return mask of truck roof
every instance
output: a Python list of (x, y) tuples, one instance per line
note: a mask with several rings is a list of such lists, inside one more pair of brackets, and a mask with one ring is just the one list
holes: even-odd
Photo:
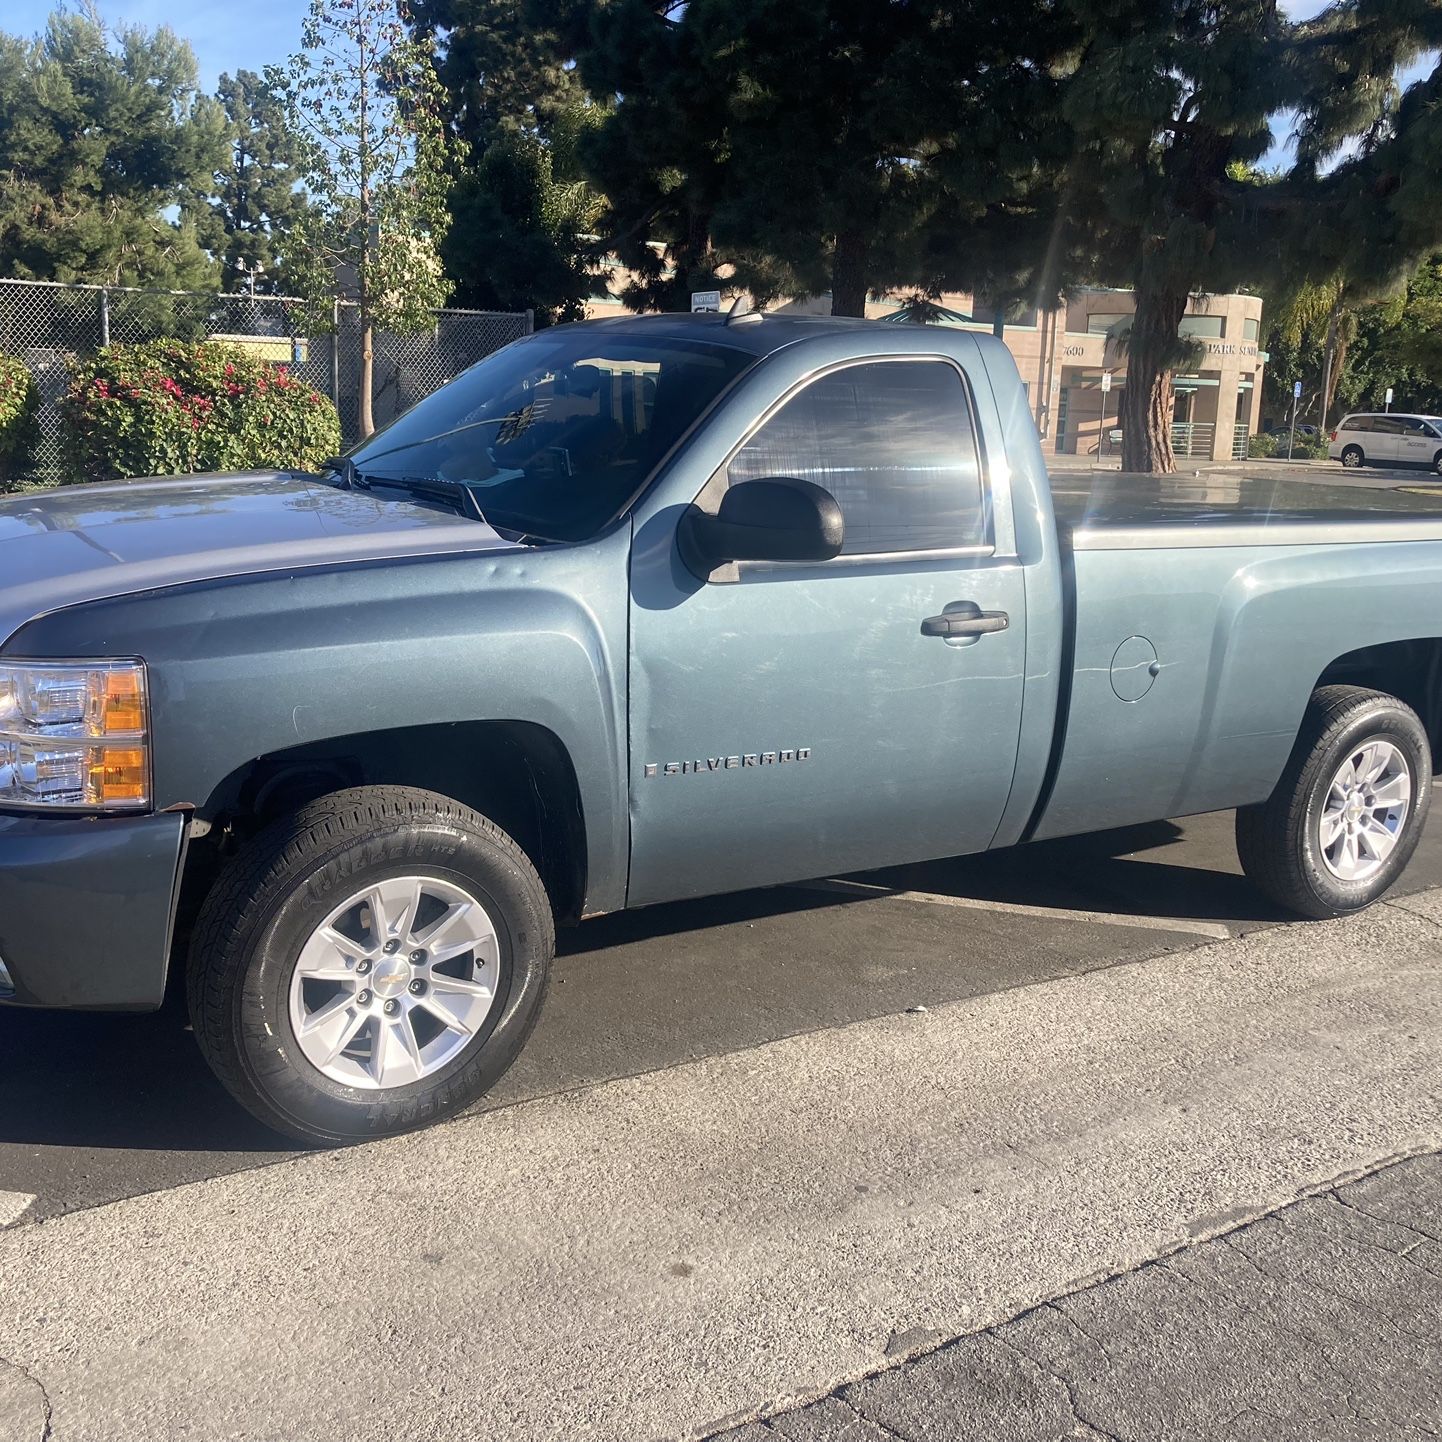
[[(553, 329), (558, 331), (584, 328), (595, 333), (641, 335), (656, 339), (687, 339), (732, 347), (761, 357), (798, 341), (845, 331), (879, 331), (894, 335), (899, 328), (896, 323), (848, 317), (761, 312), (758, 318), (730, 325), (726, 315), (711, 313), (668, 312), (642, 315), (633, 314), (574, 322)], [(933, 329), (917, 326), (918, 333), (936, 335)]]

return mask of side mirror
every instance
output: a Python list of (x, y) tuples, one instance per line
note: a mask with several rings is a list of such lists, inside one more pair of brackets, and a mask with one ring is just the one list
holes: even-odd
[(681, 523), (679, 538), (686, 561), (703, 575), (730, 561), (827, 561), (839, 554), (844, 540), (844, 522), (838, 502), (826, 489), (799, 478), (777, 477), (741, 482), (726, 491), (714, 516), (692, 506)]

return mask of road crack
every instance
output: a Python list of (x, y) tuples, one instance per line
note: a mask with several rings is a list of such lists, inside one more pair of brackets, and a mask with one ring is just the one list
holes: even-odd
[[(1422, 1240), (1442, 1244), (1442, 1234), (1432, 1232), (1411, 1222), (1405, 1223), (1396, 1221), (1344, 1197), (1337, 1191), (1329, 1195), (1340, 1205), (1372, 1220), (1397, 1227), (1401, 1230), (1411, 1232)], [(1406, 1255), (1400, 1252), (1395, 1255)]]
[(1106, 1442), (1124, 1442), (1120, 1437), (1100, 1425), (1084, 1414), (1073, 1383), (1065, 1374), (1052, 1368), (1017, 1344), (1002, 1336), (1000, 1330), (995, 1330), (987, 1334), (996, 1342), (1009, 1350), (1025, 1363), (1030, 1364), (1042, 1377), (1050, 1377), (1063, 1391), (1067, 1404), (1077, 1424), (1088, 1429)]
[(36, 1442), (51, 1442), (53, 1422), (53, 1408), (47, 1389), (42, 1381), (24, 1365), (4, 1357), (0, 1357), (0, 1368), (8, 1368), (18, 1373), (39, 1392), (42, 1406), (42, 1431)]

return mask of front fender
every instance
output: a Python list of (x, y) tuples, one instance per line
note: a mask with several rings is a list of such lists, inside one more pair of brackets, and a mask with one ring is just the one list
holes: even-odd
[(80, 606), (33, 621), (4, 647), (6, 654), (40, 657), (130, 655), (143, 657), (150, 670), (156, 808), (193, 807), (202, 818), (221, 781), (259, 756), (336, 738), (417, 726), (494, 720), (532, 723), (553, 732), (572, 758), (581, 797), (590, 865), (586, 910), (609, 910), (624, 904), (626, 863), (625, 742), (626, 569), (630, 532), (624, 527), (588, 545), (387, 561), (204, 582)]

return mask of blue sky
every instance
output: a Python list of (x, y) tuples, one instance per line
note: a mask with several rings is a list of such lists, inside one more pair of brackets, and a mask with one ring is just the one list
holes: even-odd
[[(260, 72), (266, 63), (281, 63), (299, 44), (305, 0), (153, 0), (100, 0), (102, 16), (111, 24), (132, 23), (151, 28), (167, 23), (190, 42), (198, 58), (202, 85), (213, 93), (220, 74), (245, 68)], [(53, 0), (8, 0), (0, 28), (23, 35), (40, 31), (54, 6)], [(1283, 9), (1296, 18), (1308, 18), (1324, 8), (1325, 0), (1284, 0)], [(1267, 160), (1268, 165), (1285, 164), (1289, 149), (1285, 125), (1279, 125), (1277, 143)], [(1404, 79), (1416, 79), (1428, 66), (1417, 65)]]
[[(190, 43), (198, 59), (202, 86), (212, 93), (222, 72), (234, 73), (242, 68), (260, 72), (267, 63), (282, 63), (291, 52), (299, 48), (301, 21), (307, 7), (303, 0), (182, 0), (100, 0), (100, 13), (109, 25), (137, 24), (149, 29), (167, 24)], [(55, 6), (54, 0), (6, 0), (0, 27), (12, 34), (29, 35), (41, 31)]]

